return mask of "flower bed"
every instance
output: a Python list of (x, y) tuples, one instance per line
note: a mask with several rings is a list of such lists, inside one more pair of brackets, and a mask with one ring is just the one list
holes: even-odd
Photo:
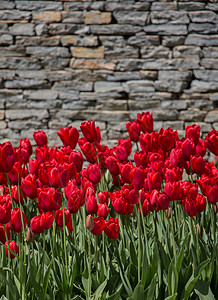
[[(170, 128), (153, 133), (153, 116), (148, 112), (137, 115), (137, 120), (128, 122), (126, 126), (130, 139), (119, 139), (117, 145), (111, 149), (101, 144), (101, 136), (99, 128), (91, 121), (80, 124), (83, 137), (79, 139), (79, 131), (73, 127), (62, 128), (58, 134), (63, 144), (60, 149), (47, 147), (47, 137), (43, 131), (35, 132), (34, 137), (37, 144), (34, 159), (30, 159), (32, 154), (32, 146), (27, 138), (20, 140), (20, 146), (14, 149), (9, 142), (0, 145), (0, 176), (1, 180), (0, 193), (0, 240), (2, 245), (0, 255), (0, 294), (10, 299), (89, 299), (214, 299), (218, 293), (218, 255), (216, 219), (218, 195), (218, 171), (212, 162), (206, 162), (204, 158), (207, 149), (218, 156), (218, 131), (209, 132), (203, 141), (200, 137), (200, 127), (195, 125), (185, 127), (185, 137), (179, 139), (177, 133)], [(138, 149), (134, 154), (134, 161), (129, 160), (134, 143)], [(89, 162), (87, 168), (82, 167), (85, 159)], [(82, 152), (74, 150), (78, 143)], [(182, 180), (186, 172), (187, 181)]]

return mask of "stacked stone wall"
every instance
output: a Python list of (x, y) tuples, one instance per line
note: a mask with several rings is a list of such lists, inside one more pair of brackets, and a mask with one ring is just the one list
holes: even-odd
[(0, 1), (0, 132), (1, 142), (9, 139), (16, 145), (19, 139), (28, 136), (32, 141), (32, 135), (35, 130), (44, 129), (55, 146), (59, 143), (56, 132), (61, 127), (72, 125), (79, 128), (81, 121), (94, 119), (101, 129), (103, 139), (112, 142), (119, 137), (127, 137), (125, 123), (129, 120), (136, 118), (137, 113), (148, 110), (153, 113), (156, 130), (170, 126), (182, 134), (186, 125), (195, 123), (200, 125), (203, 134), (213, 129), (218, 129), (218, 1), (195, 1), (181, 0), (177, 1), (123, 0), (88, 1)]

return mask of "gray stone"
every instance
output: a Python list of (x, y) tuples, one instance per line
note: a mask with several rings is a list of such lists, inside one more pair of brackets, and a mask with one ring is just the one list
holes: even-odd
[(0, 33), (9, 33), (8, 28), (8, 24), (4, 23), (0, 23)]
[(43, 68), (51, 70), (59, 70), (64, 68), (68, 66), (69, 66), (70, 59), (61, 58), (57, 57), (56, 58), (50, 57), (46, 57), (42, 59), (41, 60), (41, 64)]
[(105, 47), (109, 47), (113, 48), (115, 44), (117, 47), (121, 47), (125, 46), (125, 44), (124, 37), (120, 36), (99, 36), (99, 38), (101, 42)]
[(76, 116), (77, 119), (89, 120), (91, 119), (95, 120), (108, 122), (112, 121), (116, 121), (118, 122), (122, 120), (128, 121), (129, 119), (129, 112), (125, 111), (104, 111), (102, 110), (100, 114), (99, 114), (98, 110), (86, 110), (82, 111), (78, 111), (78, 113)]
[(17, 45), (28, 46), (50, 46), (48, 47), (53, 46), (59, 45), (60, 38), (58, 36), (50, 37), (38, 37), (40, 36), (31, 37), (17, 36), (16, 39), (16, 43)]
[(25, 47), (20, 47), (13, 45), (8, 46), (10, 47), (0, 47), (0, 56), (5, 57), (10, 57), (8, 56), (15, 57), (24, 56), (25, 49), (23, 48)]
[(112, 92), (122, 92), (123, 90), (123, 85), (122, 87), (121, 83), (116, 82), (102, 81), (98, 81), (100, 82), (95, 82), (94, 85), (94, 91), (97, 92), (103, 93), (111, 91)]
[(114, 1), (107, 1), (105, 4), (105, 10), (108, 11), (113, 11), (111, 12), (118, 11), (123, 11), (125, 6), (125, 10), (128, 11), (135, 11), (139, 10), (145, 11), (149, 10), (150, 6), (150, 3), (146, 2), (135, 2), (135, 3), (131, 1), (118, 1), (120, 2)]
[(0, 121), (0, 128), (1, 130), (6, 128), (7, 127), (7, 123), (4, 121)]
[(201, 121), (199, 122), (204, 121), (205, 115), (206, 117), (207, 112), (205, 111), (197, 110), (198, 109), (194, 110), (186, 110), (180, 111), (179, 116), (179, 120), (189, 121), (194, 122), (199, 121)]
[(144, 110), (142, 109), (147, 110), (153, 108), (158, 108), (160, 105), (160, 101), (158, 100), (140, 100), (142, 101), (138, 100), (139, 101), (132, 100), (128, 100), (128, 106), (130, 111), (135, 110)]
[(34, 109), (47, 109), (60, 108), (62, 104), (62, 101), (60, 100), (48, 100), (44, 101), (29, 101), (27, 104), (27, 108)]
[(93, 87), (93, 83), (91, 82), (87, 82), (75, 80), (71, 80), (73, 81), (65, 81), (57, 82), (53, 85), (53, 89), (58, 91), (59, 90), (63, 90), (70, 91), (68, 90), (85, 91), (92, 91)]
[(207, 111), (214, 108), (214, 106), (212, 102), (213, 101), (201, 99), (201, 98), (200, 96), (198, 100), (193, 100), (192, 97), (193, 94), (192, 93), (190, 97), (189, 95), (189, 100), (185, 101), (187, 102), (189, 107), (194, 109), (195, 108), (201, 109), (206, 111), (207, 109)]
[(34, 25), (29, 23), (23, 23), (25, 24), (19, 23), (12, 25), (11, 30), (10, 28), (10, 32), (12, 35), (16, 35), (33, 36), (34, 34)]
[(41, 24), (37, 24), (35, 27), (35, 31), (37, 36), (40, 36), (47, 35), (48, 29), (48, 25), (45, 23)]
[(141, 69), (142, 68), (142, 64), (143, 64), (141, 59), (127, 59), (125, 60), (119, 60), (117, 64), (116, 69), (118, 71), (137, 71)]
[(71, 57), (71, 55), (68, 48), (62, 47), (31, 47), (31, 46), (26, 48), (26, 53), (32, 55), (40, 56), (41, 57), (45, 56), (60, 57)]
[[(158, 75), (157, 71), (149, 71), (141, 70), (140, 73), (142, 79), (154, 80), (157, 79), (157, 73)], [(137, 79), (139, 78), (134, 78)]]
[(216, 2), (212, 3), (210, 2), (209, 4), (208, 2), (205, 8), (209, 10), (216, 11), (218, 11), (218, 3), (214, 3)]
[(218, 122), (216, 122), (212, 124), (213, 129), (214, 129), (218, 131)]
[(204, 23), (191, 23), (188, 28), (188, 32), (191, 33), (208, 34), (216, 34), (218, 31), (218, 24)]
[(93, 107), (94, 109), (94, 103), (87, 101), (72, 101), (68, 103), (63, 103), (62, 108), (63, 109), (78, 110), (91, 109)]
[(129, 98), (130, 100), (141, 101), (145, 101), (147, 102), (149, 100), (156, 100), (160, 101), (172, 99), (172, 93), (166, 92), (156, 92), (156, 91), (152, 93), (129, 93)]
[(28, 90), (24, 91), (24, 97), (25, 95), (28, 99), (37, 100), (53, 100), (57, 99), (58, 95), (58, 92), (53, 90), (47, 89), (41, 89), (36, 91)]
[(47, 75), (45, 71), (43, 70), (36, 70), (38, 71), (33, 70), (29, 71), (30, 70), (19, 70), (17, 71), (16, 69), (16, 75), (20, 78), (37, 79), (43, 80), (47, 79)]
[(65, 10), (78, 11), (83, 11), (89, 9), (91, 6), (91, 1), (72, 1), (74, 2), (68, 1), (70, 2), (65, 2), (64, 4), (64, 8)]
[(48, 80), (51, 81), (55, 81), (70, 80), (72, 77), (72, 73), (68, 71), (50, 71), (46, 73), (47, 75)]
[(0, 1), (0, 8), (1, 10), (6, 9), (11, 9), (15, 8), (15, 3), (11, 1)]
[(185, 41), (185, 45), (205, 46), (218, 46), (218, 35), (211, 35), (209, 36), (205, 35), (189, 34), (186, 39)]
[(13, 36), (9, 34), (3, 34), (1, 35), (0, 36), (0, 45), (9, 45), (13, 44)]
[(170, 50), (167, 48), (163, 46), (145, 46), (140, 49), (141, 57), (144, 58), (168, 58), (170, 55)]
[(126, 83), (127, 87), (127, 92), (134, 93), (152, 92), (155, 90), (153, 81), (147, 80), (135, 80), (131, 81), (127, 81)]
[(66, 24), (56, 23), (58, 24), (53, 23), (48, 25), (48, 31), (50, 35), (60, 35), (73, 34), (78, 28), (78, 26), (74, 24)]
[(117, 110), (121, 111), (123, 110), (127, 110), (127, 100), (112, 100), (108, 99), (110, 100), (103, 100), (97, 101), (96, 107), (96, 110), (109, 110), (113, 111)]
[(132, 11), (128, 11), (122, 10), (124, 11), (118, 11), (113, 13), (114, 18), (116, 19), (118, 24), (127, 24), (138, 25), (142, 26), (146, 23), (148, 15), (148, 12), (136, 11), (138, 12)]
[(218, 89), (218, 81), (214, 82), (216, 81), (209, 81), (211, 82), (200, 80), (193, 80), (191, 83), (191, 87), (190, 91), (193, 92), (210, 92), (217, 91)]
[(166, 81), (170, 80), (175, 81), (190, 81), (192, 77), (192, 71), (159, 71), (158, 74), (158, 79), (162, 81), (166, 80)]
[(175, 46), (184, 44), (185, 38), (184, 36), (164, 36), (162, 40), (162, 45), (168, 47), (173, 47)]
[(34, 1), (22, 1), (18, 0), (20, 1), (15, 1), (16, 5), (16, 8), (20, 10), (26, 10), (30, 11), (41, 10), (62, 10), (62, 2), (48, 1), (38, 1), (40, 0)]
[[(156, 109), (157, 108), (149, 110), (150, 113), (152, 113), (154, 121), (155, 121), (154, 123), (155, 125), (156, 121), (163, 121), (174, 120), (178, 120), (178, 111), (176, 110), (168, 110)], [(144, 111), (139, 111), (137, 112), (131, 112), (130, 115), (131, 119), (136, 119), (137, 115), (137, 113), (140, 113)]]
[(202, 66), (207, 69), (218, 69), (218, 60), (213, 58), (205, 58), (201, 59), (201, 66)]
[(91, 92), (93, 93), (82, 92), (80, 93), (80, 97), (81, 101), (87, 101), (85, 100), (92, 101), (101, 100), (114, 99), (118, 99), (122, 98), (122, 92), (113, 92), (107, 91), (109, 92)]
[(10, 80), (14, 79), (15, 75), (15, 71), (13, 70), (1, 70), (0, 74), (0, 78), (6, 80)]
[(178, 5), (179, 10), (191, 11), (195, 11), (202, 10), (205, 8), (205, 3), (199, 2), (189, 1), (191, 2), (179, 2)]
[(104, 10), (105, 2), (103, 1), (96, 1), (91, 4), (91, 8), (92, 10), (96, 10), (103, 11)]
[(107, 47), (104, 52), (105, 52), (105, 58), (108, 59), (113, 58), (111, 59), (128, 58), (137, 58), (139, 57), (139, 53), (138, 49), (134, 48), (135, 47), (128, 46), (123, 48), (115, 46), (114, 49), (109, 49), (108, 51)]
[(0, 20), (26, 20), (30, 19), (31, 15), (31, 13), (26, 11), (12, 10), (2, 10), (0, 16)]
[(74, 90), (64, 91), (60, 90), (59, 93), (59, 98), (61, 99), (74, 100), (78, 100), (80, 98), (80, 94), (79, 92)]
[[(41, 121), (31, 120), (26, 120), (22, 122), (22, 120), (18, 120), (20, 121), (11, 121), (8, 123), (8, 127), (13, 130), (25, 130), (23, 129), (29, 130), (31, 128), (40, 129), (40, 130), (44, 128), (42, 127), (46, 128), (45, 125), (43, 127), (43, 123)], [(31, 136), (32, 138), (32, 133)]]
[(196, 12), (191, 12), (190, 11), (189, 16), (192, 22), (201, 23), (217, 23), (218, 21), (218, 19), (217, 14), (211, 11), (194, 11)]
[(20, 88), (34, 88), (36, 89), (47, 88), (49, 87), (48, 82), (44, 80), (28, 79), (21, 79), (23, 80), (19, 80), (5, 81), (5, 87), (7, 88), (11, 88), (15, 89)]
[(218, 110), (213, 110), (209, 112), (208, 112), (206, 116), (204, 121), (207, 122), (213, 123), (214, 122), (218, 122)]
[(155, 81), (155, 89), (159, 91), (168, 92), (179, 93), (183, 91), (184, 89), (188, 87), (188, 82), (182, 81), (169, 80), (165, 79), (166, 80), (159, 81), (161, 80)]
[(75, 35), (69, 35), (71, 36), (65, 35), (67, 36), (62, 36), (60, 37), (62, 45), (65, 46), (73, 45), (74, 46), (78, 46), (89, 47), (98, 46), (98, 38), (95, 36), (86, 36), (82, 37)]
[(156, 46), (160, 44), (160, 39), (158, 35), (147, 35), (141, 32), (133, 36), (128, 39), (127, 44), (131, 45), (132, 46), (140, 47), (147, 46), (152, 46), (152, 45)]
[(112, 74), (107, 76), (107, 80), (110, 81), (122, 81), (133, 80), (137, 80), (141, 79), (141, 76), (139, 72), (116, 72)]
[(72, 11), (74, 12), (68, 11), (63, 11), (62, 14), (62, 22), (65, 23), (79, 24), (83, 24), (84, 22), (84, 12), (82, 11)]
[(117, 24), (112, 24), (110, 25), (103, 25), (105, 26), (97, 25), (91, 25), (90, 28), (92, 33), (95, 34), (100, 35), (98, 34), (111, 35), (117, 35), (115, 34), (121, 35), (125, 35), (127, 36), (132, 35), (140, 31), (141, 31), (141, 27), (127, 24), (123, 25)]
[(187, 33), (187, 27), (186, 25), (170, 24), (160, 24), (156, 25), (148, 25), (143, 27), (143, 30), (147, 33), (155, 33), (161, 35), (186, 35)]
[(160, 58), (162, 59), (155, 59), (157, 60), (152, 59), (148, 59), (145, 61), (141, 61), (142, 65), (141, 69), (154, 70), (177, 70), (178, 68), (185, 69), (198, 69), (199, 67), (199, 60), (195, 58), (189, 58), (183, 59), (179, 58), (175, 59), (166, 59)]
[(202, 54), (201, 48), (197, 46), (177, 46), (173, 48), (173, 57), (178, 58), (195, 57), (200, 57), (204, 56)]
[(212, 93), (214, 94), (210, 94), (210, 100), (214, 101), (218, 101), (218, 93)]
[(166, 10), (167, 11), (173, 10), (177, 10), (177, 3), (163, 2), (152, 2), (151, 11), (162, 11)]
[(44, 119), (49, 117), (48, 111), (44, 109), (37, 110), (27, 109), (29, 110), (22, 109), (24, 110), (8, 110), (5, 112), (6, 116), (7, 119), (12, 120), (32, 119), (33, 118), (40, 120)]
[(182, 121), (166, 121), (163, 123), (163, 127), (165, 128), (169, 128), (169, 127), (173, 129), (174, 130), (183, 130), (184, 126), (184, 122)]
[(218, 70), (194, 70), (194, 74), (195, 78), (200, 79), (198, 80), (209, 81), (218, 81)]
[(178, 24), (189, 24), (190, 22), (186, 12), (180, 11), (172, 11), (168, 10), (170, 11), (155, 11), (151, 12), (151, 16), (152, 24), (161, 24), (165, 23)]
[(203, 56), (206, 58), (218, 58), (218, 47), (203, 47), (203, 51), (201, 52), (203, 52)]
[(162, 101), (161, 103), (161, 107), (164, 109), (171, 109), (182, 110), (187, 109), (187, 103), (185, 101), (181, 100), (169, 100), (167, 101)]
[(9, 98), (9, 95), (6, 99), (6, 102), (5, 103), (6, 109), (25, 109), (27, 108), (27, 104), (26, 100), (23, 96), (22, 94), (17, 94), (19, 95), (11, 95)]
[(38, 59), (34, 58), (23, 58), (5, 57), (0, 57), (0, 68), (6, 69), (4, 68), (13, 69), (28, 69), (26, 70), (34, 69), (32, 70), (40, 69), (41, 67), (39, 62)]

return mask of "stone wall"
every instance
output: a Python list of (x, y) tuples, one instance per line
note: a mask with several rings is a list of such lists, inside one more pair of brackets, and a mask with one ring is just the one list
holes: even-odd
[(0, 1), (0, 132), (1, 142), (9, 139), (16, 145), (18, 140), (27, 136), (32, 139), (33, 131), (44, 129), (54, 145), (58, 144), (57, 130), (61, 127), (72, 125), (78, 128), (82, 120), (95, 119), (100, 127), (103, 139), (113, 140), (119, 137), (126, 137), (125, 122), (136, 117), (137, 112), (152, 111), (155, 121), (155, 129), (171, 126), (182, 134), (186, 124), (198, 123), (204, 133), (218, 128), (218, 28), (218, 1), (190, 1), (186, 0), (174, 1), (152, 1), (116, 0), (94, 1)]

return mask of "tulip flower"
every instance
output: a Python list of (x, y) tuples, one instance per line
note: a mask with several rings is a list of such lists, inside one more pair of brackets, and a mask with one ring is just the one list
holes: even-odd
[(91, 143), (95, 142), (99, 142), (99, 144), (101, 140), (101, 136), (99, 127), (95, 127), (95, 121), (90, 122), (90, 121), (82, 123), (80, 127), (83, 134), (86, 140)]
[(79, 131), (74, 127), (70, 126), (65, 128), (60, 128), (60, 132), (57, 132), (61, 140), (64, 145), (65, 146), (69, 146), (73, 149), (75, 148), (78, 141), (79, 135)]
[[(5, 249), (6, 256), (8, 257), (8, 252), (10, 252), (10, 258), (13, 259), (15, 258), (15, 255), (10, 251), (12, 251), (16, 254), (20, 253), (19, 252), (19, 248), (16, 243), (17, 242), (8, 240), (8, 244), (7, 242), (5, 242), (5, 246), (6, 246)], [(11, 250), (8, 250), (6, 247), (7, 247)]]
[(151, 114), (148, 112), (144, 113), (144, 112), (141, 114), (137, 114), (137, 123), (139, 124), (140, 130), (144, 133), (146, 132), (151, 133), (153, 130), (153, 117), (151, 112)]
[(91, 228), (91, 232), (95, 235), (97, 235), (101, 234), (105, 227), (105, 222), (103, 217), (92, 217), (92, 218), (94, 222), (94, 226), (92, 230)]
[(38, 199), (40, 207), (44, 212), (57, 210), (60, 209), (60, 208), (62, 204), (62, 200), (60, 191), (57, 189), (49, 187), (38, 188)]
[(43, 146), (47, 146), (48, 141), (47, 138), (47, 137), (44, 131), (42, 129), (41, 131), (35, 132), (33, 134), (34, 139), (38, 146), (42, 147)]
[(107, 236), (111, 239), (116, 239), (118, 238), (120, 234), (118, 218), (115, 219), (111, 217), (108, 222), (105, 223), (104, 231)]
[(4, 228), (4, 225), (0, 223), (0, 242), (2, 242), (4, 244), (6, 241), (5, 227), (6, 227), (6, 231), (8, 239), (12, 238), (11, 237), (10, 230), (10, 226), (8, 222)]
[(22, 219), (21, 220), (21, 213), (20, 208), (14, 208), (11, 214), (10, 224), (11, 228), (11, 230), (17, 233), (18, 233), (22, 232), (23, 228), (22, 225), (22, 221), (23, 218), (23, 224), (24, 228), (25, 228), (27, 224), (27, 220), (26, 216), (23, 211), (22, 214)]
[(37, 194), (37, 185), (35, 175), (30, 174), (23, 178), (21, 180), (21, 189), (24, 194), (31, 199), (35, 199)]
[(6, 173), (10, 172), (14, 165), (15, 161), (15, 155), (14, 150), (10, 142), (5, 142), (7, 143), (0, 144), (0, 172)]

